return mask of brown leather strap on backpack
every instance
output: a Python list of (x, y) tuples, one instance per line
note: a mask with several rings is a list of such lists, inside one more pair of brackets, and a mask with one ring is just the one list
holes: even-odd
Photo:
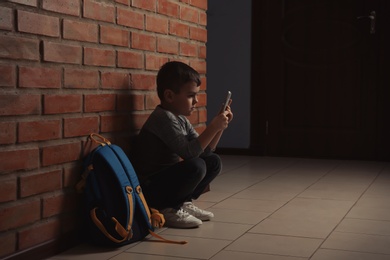
[(112, 143), (107, 139), (101, 135), (100, 135), (96, 133), (91, 133), (89, 136), (91, 140), (98, 144), (103, 145), (101, 146), (109, 145)]
[(127, 185), (126, 190), (127, 194), (129, 203), (129, 220), (125, 229), (114, 216), (110, 219), (115, 223), (115, 229), (118, 234), (123, 239), (117, 239), (110, 234), (105, 227), (98, 218), (96, 214), (97, 207), (96, 207), (90, 211), (90, 215), (92, 220), (94, 223), (104, 235), (112, 241), (116, 243), (120, 243), (126, 240), (132, 239), (133, 233), (131, 229), (133, 221), (133, 211), (132, 213), (133, 205), (133, 191), (131, 187)]
[[(149, 222), (151, 223), (153, 227), (158, 228), (162, 228), (165, 223), (165, 219), (163, 215), (158, 210), (151, 208), (149, 211), (149, 208), (146, 202), (146, 200), (142, 192), (141, 186), (137, 186), (136, 188), (136, 192), (137, 192), (139, 196), (148, 215)], [(189, 242), (185, 241), (178, 241), (166, 239), (160, 236), (151, 230), (149, 230), (149, 233), (154, 237), (159, 239), (161, 240), (144, 240), (142, 241), (153, 242), (161, 242), (177, 244), (186, 244)]]

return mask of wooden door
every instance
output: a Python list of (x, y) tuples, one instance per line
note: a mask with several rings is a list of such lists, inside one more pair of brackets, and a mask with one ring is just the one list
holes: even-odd
[(380, 0), (263, 0), (253, 2), (252, 87), (251, 148), (261, 154), (273, 156), (286, 156), (357, 159), (376, 159), (378, 155), (378, 145), (381, 131), (379, 122), (383, 119), (383, 113), (378, 113), (381, 104), (379, 96), (380, 72), (380, 49), (379, 40), (382, 10)]

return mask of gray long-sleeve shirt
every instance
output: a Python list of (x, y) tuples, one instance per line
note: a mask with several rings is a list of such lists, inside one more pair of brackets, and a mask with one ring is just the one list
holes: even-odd
[(197, 157), (204, 152), (197, 138), (199, 135), (185, 116), (177, 116), (159, 106), (154, 110), (151, 114), (142, 128), (136, 142), (135, 148), (133, 151), (134, 161), (134, 165), (141, 180), (145, 179), (149, 176), (180, 161), (180, 158), (187, 159)]

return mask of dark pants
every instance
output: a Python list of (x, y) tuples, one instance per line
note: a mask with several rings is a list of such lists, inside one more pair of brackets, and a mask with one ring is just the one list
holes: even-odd
[(150, 207), (160, 210), (166, 208), (174, 208), (179, 209), (184, 202), (191, 201), (198, 198), (215, 177), (221, 172), (221, 158), (216, 154), (210, 153), (205, 156), (182, 161), (172, 166), (161, 171), (149, 179), (146, 183), (142, 184), (143, 192)]

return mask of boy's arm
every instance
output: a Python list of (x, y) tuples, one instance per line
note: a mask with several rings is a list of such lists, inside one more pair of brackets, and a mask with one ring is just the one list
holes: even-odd
[(203, 150), (207, 148), (208, 146), (211, 150), (215, 150), (215, 149), (223, 133), (224, 129), (226, 129), (228, 125), (229, 122), (233, 119), (233, 115), (230, 108), (231, 100), (230, 100), (229, 104), (227, 107), (226, 111), (224, 111), (220, 113), (215, 117), (198, 138), (199, 141)]
[(223, 133), (223, 130), (219, 131), (221, 132), (218, 132), (208, 146), (209, 146), (212, 151), (214, 151), (216, 148), (217, 144), (218, 144), (221, 137)]
[(210, 144), (220, 131), (221, 132), (226, 128), (228, 124), (228, 117), (224, 114), (226, 113), (221, 113), (215, 117), (201, 134), (199, 135), (198, 140), (202, 149), (205, 150)]

